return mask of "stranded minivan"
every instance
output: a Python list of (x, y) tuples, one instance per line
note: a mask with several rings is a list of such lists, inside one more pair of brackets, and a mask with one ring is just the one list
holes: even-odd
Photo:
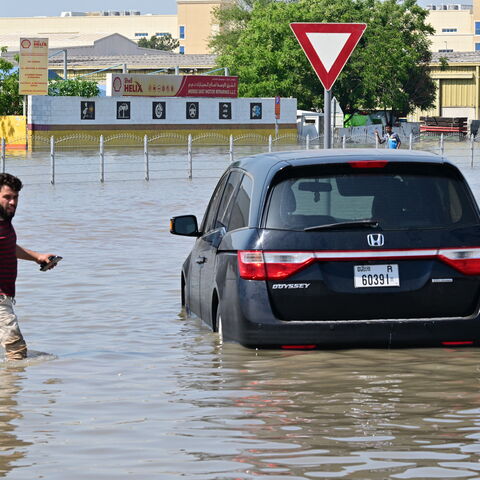
[(301, 151), (255, 155), (232, 163), (222, 177), (214, 191), (201, 225), (193, 215), (176, 216), (171, 219), (171, 233), (196, 237), (196, 242), (181, 271), (182, 302), (187, 312), (198, 316), (223, 338), (254, 348), (293, 348), (408, 347), (458, 345), (480, 345), (479, 301), (480, 297), (480, 220), (478, 207), (470, 189), (457, 167), (442, 157), (424, 152), (374, 149), (348, 150)]

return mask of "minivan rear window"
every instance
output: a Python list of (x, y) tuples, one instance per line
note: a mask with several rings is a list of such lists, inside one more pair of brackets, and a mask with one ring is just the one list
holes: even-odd
[(384, 169), (368, 169), (356, 170), (343, 166), (325, 171), (325, 168), (309, 169), (290, 169), (289, 174), (282, 173), (282, 178), (278, 179), (269, 197), (266, 224), (267, 228), (295, 230), (302, 230), (317, 226), (340, 223), (375, 220), (381, 229), (415, 229), (460, 227), (478, 223), (479, 219), (468, 190), (463, 179), (456, 169), (446, 165), (397, 164)]

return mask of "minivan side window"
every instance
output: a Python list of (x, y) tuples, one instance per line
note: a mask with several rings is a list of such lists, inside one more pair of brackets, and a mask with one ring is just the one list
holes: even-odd
[(214, 223), (216, 216), (217, 216), (218, 206), (228, 178), (227, 173), (219, 182), (212, 196), (203, 220), (201, 230), (204, 234), (209, 232), (215, 228)]
[(228, 225), (229, 217), (230, 213), (238, 186), (240, 184), (243, 174), (237, 171), (233, 171), (230, 176), (224, 190), (221, 202), (220, 203), (218, 211), (217, 219), (215, 223), (215, 228), (223, 227), (226, 229)]
[(247, 227), (249, 223), (249, 215), (253, 183), (250, 177), (245, 174), (235, 199), (230, 216), (230, 222), (228, 226), (228, 231), (237, 229)]

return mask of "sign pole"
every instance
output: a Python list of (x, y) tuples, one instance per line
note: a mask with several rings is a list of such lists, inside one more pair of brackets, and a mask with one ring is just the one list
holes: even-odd
[(331, 121), (331, 107), (332, 91), (330, 90), (324, 89), (324, 148), (328, 149), (332, 148), (332, 142)]

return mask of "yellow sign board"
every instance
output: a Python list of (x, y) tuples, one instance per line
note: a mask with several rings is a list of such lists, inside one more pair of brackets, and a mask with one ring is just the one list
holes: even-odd
[(48, 38), (20, 38), (20, 58), (19, 95), (48, 95)]

